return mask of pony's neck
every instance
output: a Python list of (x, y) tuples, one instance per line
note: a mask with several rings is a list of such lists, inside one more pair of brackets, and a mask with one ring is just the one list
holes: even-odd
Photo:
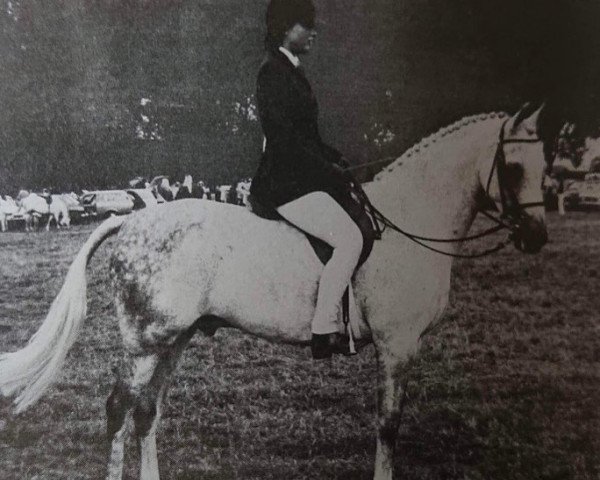
[[(486, 176), (491, 168), (502, 120), (498, 115), (491, 114), (467, 118), (427, 138), (411, 149), (378, 175), (366, 189), (373, 204), (386, 216), (402, 229), (417, 235), (438, 238), (454, 238), (466, 235), (477, 213), (477, 198), (482, 186), (481, 178)], [(455, 250), (456, 246), (450, 244), (449, 249)]]

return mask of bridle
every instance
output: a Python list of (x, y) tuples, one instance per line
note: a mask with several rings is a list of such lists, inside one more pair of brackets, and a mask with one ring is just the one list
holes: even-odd
[[(506, 188), (507, 178), (507, 167), (504, 149), (505, 145), (515, 143), (538, 143), (543, 141), (540, 137), (505, 139), (505, 128), (507, 121), (505, 121), (500, 130), (498, 143), (484, 192), (486, 199), (490, 199), (490, 189), (495, 171), (498, 181), (501, 209), (499, 217), (488, 212), (485, 206), (479, 205), (478, 212), (493, 221), (497, 225), (478, 233), (458, 238), (434, 238), (414, 234), (406, 231), (396, 225), (373, 206), (366, 195), (357, 182), (353, 182), (358, 186), (357, 192), (361, 201), (365, 204), (367, 210), (372, 218), (376, 234), (376, 238), (380, 239), (383, 232), (387, 227), (405, 236), (414, 242), (427, 249), (443, 255), (459, 258), (479, 258), (497, 252), (513, 242), (518, 238), (525, 211), (528, 208), (543, 206), (544, 202), (534, 202), (520, 203), (512, 191)], [(458, 254), (438, 249), (424, 242), (441, 243), (459, 243), (479, 239), (490, 235), (504, 229), (509, 230), (508, 239), (498, 243), (495, 247), (473, 254)]]
[[(508, 220), (513, 225), (517, 225), (521, 219), (525, 209), (530, 208), (544, 206), (543, 201), (535, 202), (520, 203), (513, 192), (506, 188), (507, 180), (507, 171), (506, 158), (504, 150), (504, 145), (515, 143), (539, 143), (543, 141), (540, 137), (530, 138), (523, 138), (505, 139), (504, 134), (506, 122), (505, 120), (500, 131), (498, 144), (488, 179), (486, 183), (485, 193), (487, 198), (491, 198), (490, 193), (490, 188), (495, 170), (497, 174), (499, 193), (500, 197), (501, 209), (500, 220)], [(480, 208), (480, 211), (485, 211)]]

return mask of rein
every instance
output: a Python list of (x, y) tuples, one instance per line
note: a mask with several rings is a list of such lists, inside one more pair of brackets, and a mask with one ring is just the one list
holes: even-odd
[(396, 157), (390, 156), (382, 159), (377, 160), (369, 162), (362, 163), (357, 165), (352, 165), (344, 169), (350, 172), (357, 170), (362, 170), (375, 165), (388, 164), (395, 160)]
[[(403, 235), (424, 248), (440, 254), (456, 258), (479, 258), (497, 252), (513, 242), (514, 236), (519, 231), (519, 221), (525, 208), (543, 206), (543, 202), (530, 202), (520, 204), (515, 196), (506, 191), (505, 187), (506, 161), (504, 150), (504, 145), (511, 143), (539, 143), (541, 138), (525, 139), (504, 139), (504, 133), (505, 121), (501, 127), (498, 144), (486, 186), (485, 193), (489, 199), (489, 191), (493, 177), (494, 171), (496, 171), (498, 180), (502, 210), (499, 217), (494, 216), (481, 207), (478, 208), (478, 213), (482, 213), (486, 217), (496, 223), (496, 225), (479, 233), (458, 238), (436, 238), (417, 235), (406, 231), (396, 225), (373, 206), (367, 196), (358, 183), (354, 182), (360, 199), (365, 205), (373, 220), (376, 233), (376, 238), (380, 239), (384, 229), (389, 228)], [(510, 230), (507, 240), (498, 243), (495, 247), (473, 254), (457, 254), (438, 249), (423, 242), (448, 243), (457, 243), (476, 240), (490, 235), (504, 229)]]
[[(497, 222), (497, 225), (477, 234), (458, 238), (443, 239), (419, 236), (408, 232), (397, 226), (374, 207), (370, 205), (369, 210), (376, 226), (380, 222), (383, 224), (383, 228), (379, 227), (379, 231), (383, 232), (387, 227), (403, 235), (419, 245), (434, 252), (444, 255), (457, 258), (479, 258), (496, 252), (504, 248), (513, 241), (512, 234), (514, 229), (500, 220), (481, 210), (489, 218)], [(456, 243), (475, 240), (492, 234), (503, 229), (510, 229), (511, 233), (506, 241), (500, 242), (494, 247), (475, 254), (457, 254), (438, 249), (423, 242), (450, 243)]]

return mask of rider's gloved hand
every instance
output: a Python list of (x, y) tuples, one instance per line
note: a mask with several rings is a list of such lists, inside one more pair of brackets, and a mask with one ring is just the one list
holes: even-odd
[(331, 163), (331, 167), (335, 175), (346, 183), (355, 183), (354, 177), (348, 169), (337, 163)]
[(341, 156), (337, 162), (338, 166), (339, 165), (345, 169), (349, 168), (351, 164), (350, 163), (346, 157), (342, 156), (342, 158)]

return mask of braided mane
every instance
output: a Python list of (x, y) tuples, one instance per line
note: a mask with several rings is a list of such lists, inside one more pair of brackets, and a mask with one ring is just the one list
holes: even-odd
[(422, 139), (406, 151), (399, 157), (375, 176), (374, 180), (379, 180), (381, 175), (392, 171), (397, 166), (402, 165), (403, 161), (411, 157), (416, 154), (420, 153), (428, 148), (439, 140), (461, 130), (465, 126), (487, 120), (491, 118), (503, 118), (509, 115), (504, 112), (490, 112), (468, 116), (461, 119), (448, 126), (442, 128), (430, 135)]

